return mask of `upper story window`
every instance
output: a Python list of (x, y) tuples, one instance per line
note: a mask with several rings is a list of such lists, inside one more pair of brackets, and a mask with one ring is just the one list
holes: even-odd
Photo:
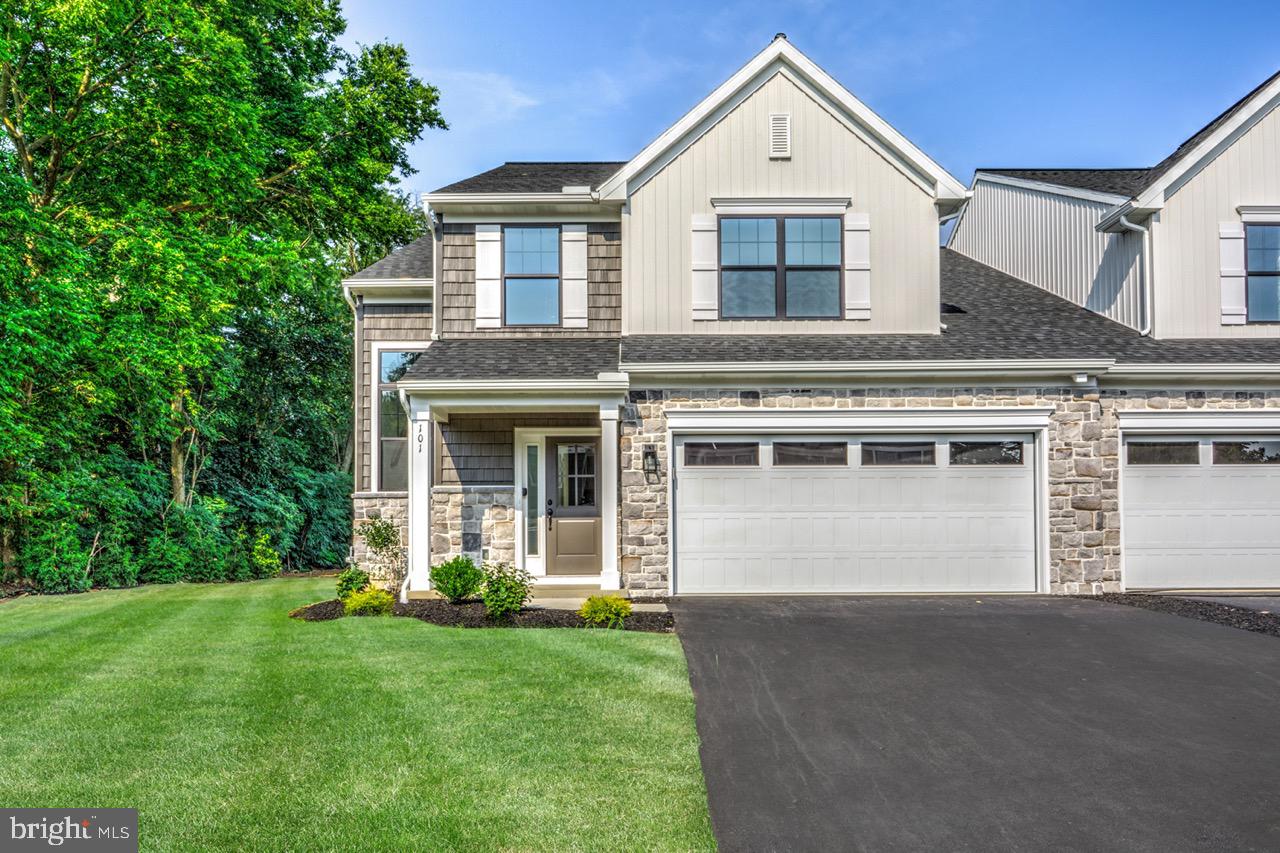
[(720, 220), (720, 316), (725, 319), (836, 319), (842, 316), (842, 249), (840, 217), (808, 216), (778, 217), (724, 216)]
[(509, 326), (553, 326), (561, 323), (561, 295), (560, 230), (557, 226), (515, 227), (510, 226), (503, 229), (503, 324)]
[(379, 355), (377, 392), (378, 398), (377, 440), (378, 446), (378, 480), (376, 489), (382, 491), (406, 491), (408, 482), (408, 420), (395, 385), (422, 353), (419, 351), (381, 351)]
[(1280, 322), (1280, 224), (1246, 224), (1247, 309), (1249, 322)]

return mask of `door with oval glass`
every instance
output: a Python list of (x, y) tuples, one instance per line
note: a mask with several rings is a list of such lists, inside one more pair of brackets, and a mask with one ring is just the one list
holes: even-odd
[(601, 529), (598, 466), (598, 438), (548, 438), (546, 459), (548, 491), (545, 500), (545, 522), (547, 526), (546, 572), (550, 575), (581, 575), (598, 574), (601, 570)]

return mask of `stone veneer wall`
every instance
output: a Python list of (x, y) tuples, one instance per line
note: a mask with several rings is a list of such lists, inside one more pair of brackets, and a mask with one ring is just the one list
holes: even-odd
[[(1119, 436), (1117, 410), (1280, 408), (1280, 392), (1126, 391), (1117, 389), (974, 387), (968, 388), (895, 388), (816, 390), (633, 390), (621, 422), (621, 582), (635, 597), (665, 595), (668, 589), (670, 558), (669, 552), (666, 414), (667, 409), (728, 408), (889, 408), (1053, 406), (1049, 433), (1049, 510), (1050, 592), (1096, 594), (1120, 589)], [(662, 472), (655, 482), (648, 482), (641, 467), (644, 444), (656, 444)]]
[(398, 586), (403, 579), (402, 567), (398, 568), (376, 560), (366, 547), (360, 532), (361, 525), (370, 519), (384, 518), (394, 523), (400, 532), (400, 541), (407, 557), (408, 527), (408, 499), (406, 495), (368, 494), (356, 494), (353, 499), (353, 531), (351, 560), (369, 573), (373, 579), (386, 586)]
[(514, 486), (492, 485), (475, 486), (441, 485), (432, 488), (431, 521), (431, 561), (433, 566), (461, 553), (471, 557), (477, 562), (515, 562)]

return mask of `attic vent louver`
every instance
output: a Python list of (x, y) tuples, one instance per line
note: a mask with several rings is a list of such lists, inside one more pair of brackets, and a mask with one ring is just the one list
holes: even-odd
[(788, 159), (791, 155), (791, 130), (790, 115), (783, 113), (771, 113), (769, 117), (769, 159)]

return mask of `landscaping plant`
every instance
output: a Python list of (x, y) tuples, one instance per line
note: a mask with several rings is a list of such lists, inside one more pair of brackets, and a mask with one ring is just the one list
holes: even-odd
[(625, 620), (631, 615), (632, 605), (629, 600), (619, 595), (594, 595), (587, 598), (577, 613), (587, 624), (608, 628), (622, 628)]
[(345, 598), (344, 608), (346, 616), (376, 616), (391, 615), (394, 606), (395, 600), (391, 593), (378, 588), (371, 588), (352, 593)]
[(485, 576), (482, 592), (482, 598), (487, 614), (495, 620), (507, 619), (522, 608), (532, 596), (533, 578), (527, 570), (505, 563), (485, 564), (483, 571)]
[(480, 592), (485, 579), (485, 573), (467, 556), (459, 555), (431, 569), (431, 586), (452, 603), (457, 604), (477, 596)]
[(384, 567), (392, 583), (397, 585), (407, 570), (407, 562), (405, 550), (401, 545), (399, 528), (389, 520), (380, 517), (367, 520), (360, 528), (360, 534), (363, 538), (367, 548), (376, 562)]
[(370, 577), (368, 573), (355, 566), (346, 569), (338, 575), (336, 587), (339, 599), (345, 600), (354, 593), (362, 592), (370, 587)]

